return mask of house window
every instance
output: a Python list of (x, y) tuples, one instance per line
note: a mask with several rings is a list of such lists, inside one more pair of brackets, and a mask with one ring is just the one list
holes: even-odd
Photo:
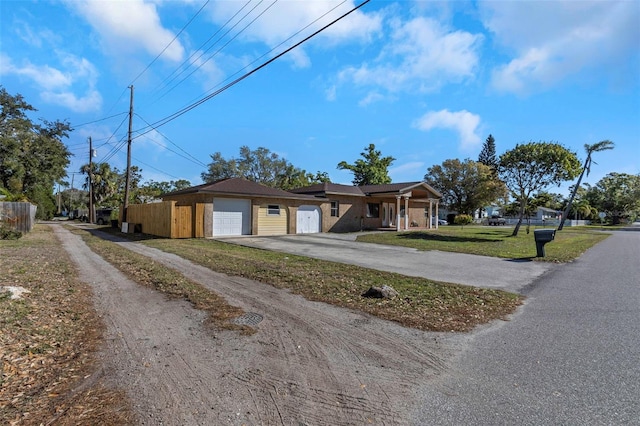
[(424, 215), (425, 217), (429, 217), (429, 209), (430, 211), (429, 207), (425, 207), (424, 211)]
[(339, 202), (337, 201), (331, 201), (331, 211), (330, 215), (333, 217), (339, 217)]
[(366, 213), (367, 218), (377, 218), (379, 217), (379, 213), (380, 205), (377, 203), (367, 203), (367, 215)]
[(267, 208), (267, 215), (272, 216), (272, 215), (276, 215), (279, 216), (280, 214), (280, 206), (278, 205), (268, 205)]

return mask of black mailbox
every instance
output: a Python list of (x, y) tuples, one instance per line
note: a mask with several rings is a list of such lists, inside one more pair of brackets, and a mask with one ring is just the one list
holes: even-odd
[(549, 242), (554, 240), (556, 229), (540, 229), (538, 230), (534, 230), (534, 236), (536, 245), (537, 253), (537, 257), (544, 257), (545, 255), (544, 245)]

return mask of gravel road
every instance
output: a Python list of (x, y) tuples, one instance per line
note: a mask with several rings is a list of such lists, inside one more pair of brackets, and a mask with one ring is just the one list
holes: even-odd
[(127, 390), (137, 413), (140, 425), (202, 425), (207, 424), (298, 425), (411, 424), (419, 389), (446, 369), (448, 360), (459, 350), (460, 337), (408, 329), (361, 313), (310, 301), (264, 284), (213, 272), (176, 256), (132, 242), (118, 242), (122, 247), (142, 254), (179, 271), (252, 314), (252, 319), (261, 320), (256, 326), (257, 332), (251, 336), (243, 336), (231, 331), (213, 331), (203, 327), (204, 315), (185, 302), (166, 299), (164, 295), (134, 283), (86, 247), (81, 238), (57, 225), (52, 225), (62, 244), (77, 266), (81, 279), (92, 285), (95, 296), (95, 306), (107, 326), (106, 341), (101, 357), (105, 371), (115, 385)]

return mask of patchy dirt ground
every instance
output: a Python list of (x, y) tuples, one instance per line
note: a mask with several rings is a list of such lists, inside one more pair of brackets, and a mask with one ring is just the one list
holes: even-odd
[(180, 271), (187, 277), (203, 284), (250, 314), (244, 319), (254, 324), (258, 332), (248, 337), (233, 331), (215, 331), (203, 326), (204, 314), (194, 309), (187, 302), (171, 300), (159, 293), (131, 282), (121, 273), (87, 248), (80, 237), (56, 225), (52, 225), (64, 248), (78, 266), (80, 278), (93, 286), (95, 306), (106, 325), (106, 343), (99, 356), (110, 385), (126, 390), (136, 413), (138, 425), (192, 425), (215, 424), (248, 425), (301, 425), (408, 424), (416, 399), (416, 389), (444, 369), (453, 349), (439, 340), (442, 335), (409, 329), (364, 314), (309, 301), (273, 287), (248, 280), (219, 274), (180, 258), (133, 242), (121, 242), (122, 249), (130, 249)]

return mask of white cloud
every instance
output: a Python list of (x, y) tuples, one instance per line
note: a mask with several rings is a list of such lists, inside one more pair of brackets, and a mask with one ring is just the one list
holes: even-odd
[[(220, 1), (212, 2), (212, 18), (215, 23), (221, 25), (231, 19), (231, 25), (237, 23), (239, 19), (249, 12), (248, 16), (237, 25), (237, 30), (244, 28), (252, 19), (258, 18), (242, 32), (241, 38), (245, 40), (263, 43), (272, 48), (279, 45), (301, 29), (311, 24), (307, 30), (296, 36), (279, 50), (283, 50), (322, 27), (354, 7), (353, 0), (344, 2), (336, 0), (318, 0), (316, 1), (287, 1), (276, 3), (272, 6), (270, 1), (255, 6), (249, 5), (234, 18), (243, 3), (228, 1)], [(334, 45), (338, 43), (367, 40), (381, 28), (381, 17), (376, 14), (364, 14), (360, 11), (356, 11), (321, 33), (318, 38), (322, 39), (324, 45)], [(286, 56), (298, 67), (306, 67), (310, 65), (310, 60), (302, 47), (298, 47)], [(315, 22), (318, 18), (327, 14)]]
[(378, 86), (392, 92), (403, 91), (413, 91), (428, 92), (437, 90), (447, 83), (460, 81), (473, 78), (479, 61), (478, 50), (484, 36), (463, 31), (450, 31), (435, 20), (425, 17), (417, 17), (405, 22), (398, 19), (391, 20), (391, 32), (388, 43), (383, 47), (380, 55), (373, 63), (344, 69), (339, 76), (340, 81), (351, 81), (360, 86)]
[(460, 140), (462, 150), (469, 150), (475, 147), (481, 143), (481, 139), (478, 134), (480, 122), (480, 117), (465, 110), (455, 112), (451, 112), (446, 109), (438, 111), (431, 111), (425, 114), (413, 123), (413, 126), (423, 131), (428, 131), (437, 128), (451, 129), (458, 133)]
[(52, 104), (63, 106), (75, 112), (81, 112), (98, 111), (102, 104), (102, 98), (99, 92), (95, 90), (88, 90), (83, 96), (79, 97), (73, 93), (68, 91), (64, 92), (45, 92), (41, 93), (41, 98), (45, 101)]
[(640, 3), (633, 1), (548, 1), (542, 2), (524, 1), (520, 2), (480, 2), (479, 6), (485, 27), (493, 33), (497, 44), (515, 53), (514, 59), (505, 64), (500, 65), (493, 71), (492, 84), (497, 90), (523, 94), (550, 87), (571, 76), (575, 76), (584, 71), (603, 73), (609, 76), (613, 81), (629, 79), (629, 72), (637, 71), (637, 41), (640, 36), (637, 26), (637, 20), (640, 13)]
[[(15, 75), (23, 79), (32, 81), (41, 91), (40, 95), (43, 100), (49, 103), (66, 107), (76, 112), (98, 111), (102, 105), (102, 97), (95, 89), (98, 73), (94, 66), (87, 59), (59, 53), (60, 58), (60, 69), (47, 65), (35, 65), (28, 61), (23, 61), (21, 65), (14, 64), (11, 58), (5, 55), (0, 55), (0, 75)], [(84, 94), (79, 96), (75, 92), (84, 91)], [(86, 87), (82, 89), (77, 88), (78, 84)]]
[(375, 92), (370, 92), (366, 97), (359, 102), (359, 106), (366, 106), (381, 100), (385, 98), (384, 97), (383, 95), (379, 93), (374, 91)]
[(82, 15), (102, 37), (104, 44), (112, 53), (133, 52), (139, 49), (143, 49), (153, 56), (159, 54), (167, 45), (171, 44), (164, 52), (162, 57), (172, 61), (181, 61), (185, 50), (178, 40), (172, 41), (176, 35), (163, 27), (155, 5), (141, 0), (129, 0), (127, 1), (94, 1), (82, 2), (68, 1), (68, 5)]
[(414, 162), (409, 162), (389, 169), (389, 173), (395, 180), (401, 176), (410, 175), (415, 175), (417, 171), (418, 173), (424, 169), (424, 162), (416, 161), (412, 161)]

